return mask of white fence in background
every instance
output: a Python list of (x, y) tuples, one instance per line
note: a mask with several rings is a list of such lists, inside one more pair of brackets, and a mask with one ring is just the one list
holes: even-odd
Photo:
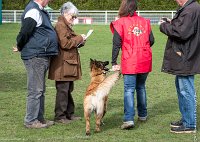
[[(97, 24), (95, 25), (104, 24), (110, 24), (110, 22), (115, 20), (117, 17), (118, 11), (79, 11), (79, 15), (77, 19), (75, 20), (75, 24)], [(142, 16), (151, 20), (151, 24), (158, 24), (158, 22), (162, 16), (163, 17), (172, 18), (176, 12), (177, 11), (137, 11), (138, 15)], [(23, 12), (23, 10), (2, 10), (2, 22), (5, 23), (20, 23), (21, 19), (21, 15)], [(60, 12), (56, 10), (52, 10), (54, 11), (49, 11), (50, 19), (51, 17), (52, 22), (56, 22), (57, 20), (57, 18), (60, 14)]]

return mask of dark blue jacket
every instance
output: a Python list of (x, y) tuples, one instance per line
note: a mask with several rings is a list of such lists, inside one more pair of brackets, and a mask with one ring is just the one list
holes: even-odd
[(31, 37), (30, 37), (28, 41), (24, 46), (21, 51), (21, 58), (25, 60), (28, 59), (30, 59), (34, 57), (42, 57), (56, 55), (58, 54), (58, 44), (57, 35), (51, 23), (48, 13), (45, 11), (40, 9), (38, 5), (35, 3), (36, 2), (30, 1), (28, 5), (26, 7), (24, 12), (21, 17), (22, 23), (23, 24), (24, 19), (25, 15), (29, 10), (34, 8), (37, 9), (40, 13), (42, 17), (42, 23), (39, 27), (35, 27)]

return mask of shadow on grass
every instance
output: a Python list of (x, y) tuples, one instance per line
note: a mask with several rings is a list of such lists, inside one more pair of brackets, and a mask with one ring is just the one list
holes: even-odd
[[(178, 116), (177, 119), (178, 121), (179, 117), (179, 112), (178, 103), (177, 99), (171, 98), (163, 99), (161, 98), (157, 100), (155, 98), (155, 102), (149, 104), (148, 111), (148, 121), (145, 123), (151, 125), (157, 123), (163, 125), (163, 124), (169, 126), (167, 125), (171, 122), (169, 121), (175, 121), (170, 117), (174, 115), (174, 117)], [(123, 98), (113, 98), (113, 96), (110, 96), (109, 99), (108, 103), (108, 107), (107, 112), (103, 119), (105, 125), (101, 126), (102, 132), (107, 131), (109, 131), (111, 129), (119, 129), (120, 131), (120, 126), (122, 125), (123, 121), (123, 114), (124, 116), (123, 107)], [(82, 117), (82, 121), (81, 123), (85, 126), (85, 121), (84, 116), (83, 105), (82, 103), (78, 103), (76, 106), (76, 113), (74, 114), (77, 114)], [(95, 122), (94, 111), (91, 115), (90, 122), (91, 120), (91, 133), (93, 134), (95, 130)], [(135, 121), (135, 125), (136, 125), (134, 129), (138, 129), (140, 127), (141, 123), (137, 121), (137, 112), (136, 110)], [(200, 119), (197, 119), (197, 127), (198, 129), (200, 125)], [(200, 114), (200, 109), (197, 109), (197, 116), (199, 116)], [(84, 127), (83, 127), (84, 130), (86, 128)], [(159, 121), (160, 119), (160, 123)]]
[[(106, 131), (112, 129), (119, 129), (123, 122), (123, 114), (124, 116), (123, 109), (123, 100), (117, 99), (113, 99), (113, 97), (111, 101), (111, 99), (109, 100), (108, 109), (106, 114), (103, 120), (104, 120), (105, 125), (100, 127), (102, 128), (102, 131)], [(152, 105), (152, 107), (148, 108), (148, 120), (155, 119), (156, 122), (157, 120), (156, 116), (157, 117), (165, 117), (166, 114), (173, 114), (173, 112), (177, 111), (177, 103), (176, 100), (165, 99), (165, 100), (158, 102)], [(137, 120), (137, 113), (136, 111), (135, 120), (135, 125), (136, 125), (135, 129), (138, 129), (140, 124), (139, 123)], [(91, 130), (94, 130), (95, 128), (95, 123), (93, 122), (91, 122)], [(91, 117), (91, 121), (95, 121), (95, 117)], [(79, 108), (80, 109), (81, 109), (82, 112), (81, 113), (83, 117), (83, 107), (82, 110), (80, 105)], [(176, 108), (176, 109), (172, 109), (172, 108)], [(84, 122), (85, 124), (85, 120), (83, 120)], [(94, 114), (95, 113), (91, 114), (94, 115)], [(149, 121), (145, 122), (148, 123), (148, 122)], [(151, 121), (150, 123), (152, 123)], [(167, 121), (166, 123), (168, 123)]]
[[(164, 115), (169, 114), (173, 114), (174, 111), (177, 111), (177, 109), (171, 109), (173, 108), (177, 108), (177, 104), (176, 100), (174, 100), (166, 99), (162, 101), (154, 104), (153, 103), (152, 107), (148, 108), (148, 120), (155, 119), (156, 122), (157, 120), (157, 118), (155, 117), (159, 116), (159, 117), (163, 115), (163, 117), (165, 117)], [(119, 129), (122, 124), (123, 120), (123, 104), (122, 106), (117, 105), (113, 107), (118, 110), (116, 113), (111, 114), (107, 117), (106, 117), (105, 122), (107, 125), (108, 126), (102, 128), (104, 129), (102, 130), (111, 129), (114, 127), (116, 128), (117, 126)], [(136, 124), (136, 130), (139, 127), (137, 123), (137, 110), (135, 115), (134, 120)], [(115, 99), (116, 100), (112, 100), (112, 103), (117, 104), (119, 104), (119, 100)], [(107, 113), (111, 113), (113, 112), (109, 112)], [(145, 122), (148, 123), (148, 122), (149, 121)], [(171, 102), (170, 104), (168, 103)], [(121, 106), (122, 108), (120, 108)], [(110, 111), (112, 111), (111, 109)], [(120, 111), (121, 109), (121, 113)]]
[(26, 88), (26, 74), (24, 73), (0, 73), (0, 81), (1, 79), (0, 88), (0, 92), (9, 92), (7, 91), (11, 92), (9, 91), (14, 92), (20, 90), (25, 90)]

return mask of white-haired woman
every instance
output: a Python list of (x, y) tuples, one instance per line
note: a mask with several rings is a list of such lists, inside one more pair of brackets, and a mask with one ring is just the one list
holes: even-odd
[(78, 13), (78, 9), (70, 2), (69, 2), (62, 4), (61, 11), (61, 16), (58, 17), (58, 21), (56, 24), (55, 28), (58, 38), (60, 49), (59, 55), (53, 58), (52, 59), (50, 64), (49, 73), (49, 79), (54, 80), (55, 80), (55, 84), (57, 92), (56, 94), (55, 111), (55, 121), (61, 123), (66, 124), (74, 120), (78, 120), (82, 118), (79, 117), (75, 117), (74, 114), (75, 107), (72, 95), (71, 93), (72, 93), (74, 86), (74, 81), (80, 79), (81, 77), (81, 66), (79, 53), (77, 49), (84, 45), (85, 41), (85, 36), (84, 34), (80, 35), (78, 35), (73, 31), (72, 26), (74, 21), (77, 17)]

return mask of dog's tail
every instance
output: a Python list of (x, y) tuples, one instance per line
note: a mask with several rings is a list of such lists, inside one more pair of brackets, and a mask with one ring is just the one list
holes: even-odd
[(121, 74), (121, 72), (119, 71), (115, 71), (115, 73), (109, 76), (99, 85), (97, 90), (96, 91), (97, 94), (101, 94), (103, 96), (107, 96), (109, 93), (111, 89), (119, 78), (120, 78)]

